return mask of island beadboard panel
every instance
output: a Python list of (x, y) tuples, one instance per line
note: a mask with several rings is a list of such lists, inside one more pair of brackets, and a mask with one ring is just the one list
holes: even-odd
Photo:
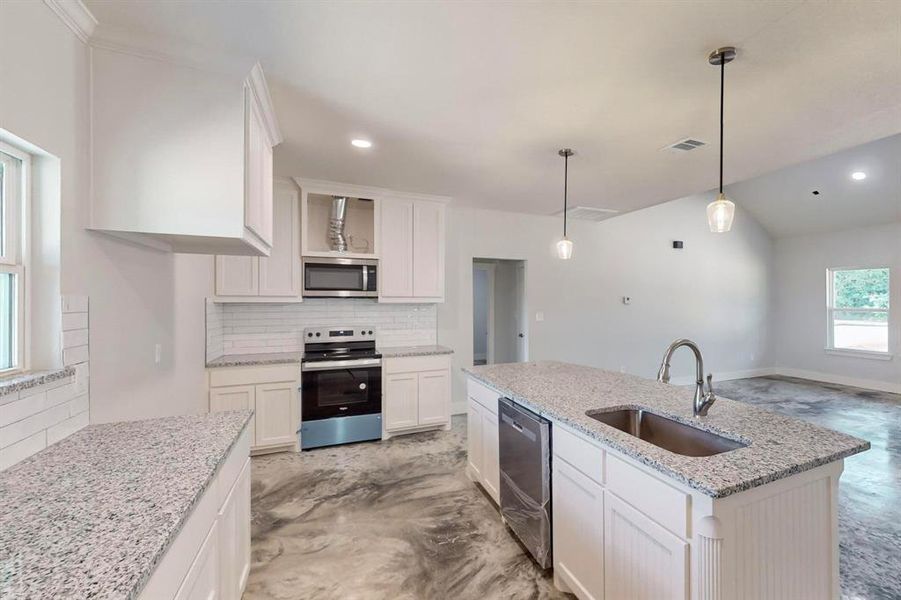
[(89, 422), (89, 300), (87, 296), (66, 295), (62, 297), (62, 348), (63, 368), (17, 377), (11, 385), (3, 386), (3, 392), (0, 396), (0, 470), (4, 470), (87, 426)]

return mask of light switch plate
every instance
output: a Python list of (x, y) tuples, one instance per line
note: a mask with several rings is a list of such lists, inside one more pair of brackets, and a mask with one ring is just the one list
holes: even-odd
[(544, 320), (544, 315), (543, 311), (540, 311), (536, 312), (535, 317), (536, 322), (543, 322)]

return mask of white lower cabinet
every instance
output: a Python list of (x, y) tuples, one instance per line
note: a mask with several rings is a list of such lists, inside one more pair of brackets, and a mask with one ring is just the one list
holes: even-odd
[(468, 469), (470, 478), (480, 484), (494, 501), (499, 504), (500, 474), (499, 459), (497, 403), (498, 394), (476, 382), (470, 381), (468, 385), (468, 401), (467, 405)]
[(252, 439), (251, 452), (262, 453), (299, 448), (297, 434), (300, 424), (298, 391), (300, 370), (298, 364), (257, 367), (225, 367), (208, 370), (210, 411), (215, 412), (248, 409), (255, 410), (250, 425)]
[(394, 434), (417, 431), (438, 426), (443, 427), (450, 427), (450, 355), (389, 358), (384, 360), (383, 397), (384, 428), (387, 436)]
[(604, 499), (604, 570), (605, 596), (607, 600), (681, 600), (688, 597), (688, 543), (672, 534), (607, 490)]
[(604, 492), (603, 487), (555, 455), (553, 462), (552, 484), (554, 577), (558, 587), (569, 590), (582, 600), (600, 600), (604, 598)]
[(173, 598), (179, 600), (239, 600), (243, 594), (250, 569), (250, 531), (251, 525), (250, 502), (250, 432), (247, 430), (242, 434), (162, 557), (140, 594), (139, 600), (157, 600)]
[(250, 568), (251, 519), (250, 508), (250, 461), (247, 460), (238, 478), (224, 503), (220, 509), (218, 521), (222, 539), (232, 541), (232, 543), (220, 544), (219, 550), (220, 574), (220, 587), (222, 600), (239, 600), (246, 586)]

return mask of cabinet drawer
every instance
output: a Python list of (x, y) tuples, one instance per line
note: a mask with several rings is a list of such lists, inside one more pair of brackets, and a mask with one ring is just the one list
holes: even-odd
[(410, 357), (388, 358), (384, 360), (384, 371), (389, 374), (394, 373), (416, 373), (426, 371), (433, 371), (450, 369), (450, 355), (436, 355), (434, 356), (424, 356)]
[(502, 395), (501, 393), (488, 387), (469, 377), (467, 384), (468, 397), (472, 399), (494, 414), (496, 415), (498, 411), (498, 400)]
[(648, 473), (608, 453), (606, 460), (606, 482), (607, 488), (641, 512), (672, 532), (683, 538), (688, 538), (690, 496), (667, 484)]
[(604, 468), (605, 454), (604, 450), (568, 431), (559, 426), (552, 429), (552, 447), (554, 455), (564, 460), (598, 484), (604, 485)]
[(294, 364), (284, 365), (237, 367), (219, 368), (209, 369), (209, 386), (213, 387), (283, 382), (300, 380), (300, 364)]

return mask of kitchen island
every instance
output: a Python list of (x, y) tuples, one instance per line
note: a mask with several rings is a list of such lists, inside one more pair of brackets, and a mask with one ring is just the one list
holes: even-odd
[(215, 596), (239, 597), (249, 570), (250, 517), (249, 410), (118, 423), (91, 425), (0, 474), (0, 598), (197, 598)]
[[(838, 598), (837, 488), (844, 458), (870, 448), (866, 441), (720, 397), (704, 418), (692, 415), (692, 391), (629, 375), (559, 362), (540, 362), (467, 368), (469, 411), (469, 474), (498, 501), (497, 399), (504, 396), (551, 421), (553, 542), (555, 584), (581, 598), (791, 598)], [(708, 456), (687, 456), (669, 451), (590, 417), (625, 408), (637, 408), (722, 437), (737, 448)]]

